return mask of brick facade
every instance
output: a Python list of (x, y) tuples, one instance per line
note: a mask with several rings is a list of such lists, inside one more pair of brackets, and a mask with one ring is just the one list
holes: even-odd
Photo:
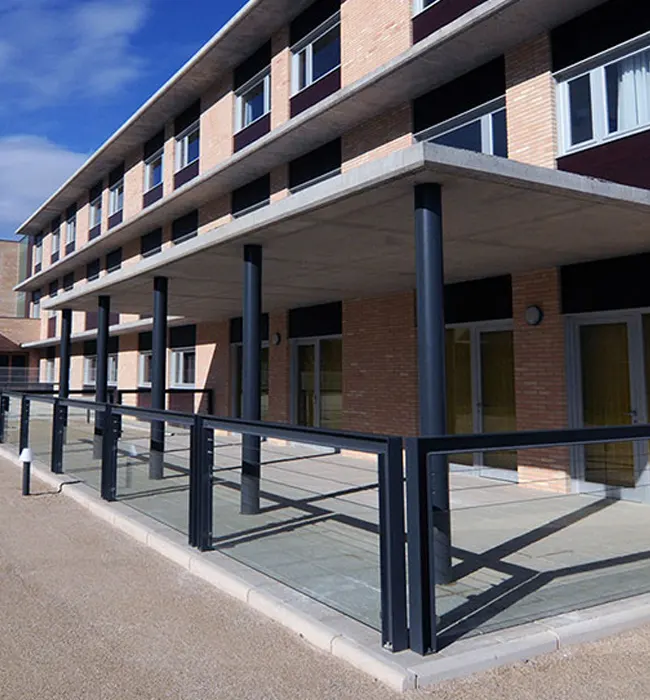
[[(291, 357), (291, 345), (288, 336), (288, 314), (284, 312), (270, 314), (269, 323), (269, 409), (268, 420), (272, 422), (289, 422), (291, 418), (291, 383), (290, 379)], [(277, 345), (273, 342), (273, 338), (277, 333), (281, 341)]]
[(557, 140), (556, 89), (552, 71), (550, 38), (547, 33), (517, 47), (506, 54), (506, 98), (509, 158), (522, 162), (550, 168), (556, 168)]

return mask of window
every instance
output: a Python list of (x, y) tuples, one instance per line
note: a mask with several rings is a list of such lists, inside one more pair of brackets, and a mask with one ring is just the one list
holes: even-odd
[(595, 145), (642, 130), (650, 128), (650, 48), (640, 50), (621, 56), (621, 48), (608, 54), (614, 60), (602, 61), (576, 75), (575, 69), (562, 72), (558, 79), (560, 111), (561, 147), (564, 152)]
[(124, 200), (124, 181), (122, 179), (110, 187), (109, 192), (109, 215), (112, 215), (123, 210)]
[(101, 225), (102, 215), (102, 196), (101, 194), (90, 202), (89, 215), (89, 225), (91, 229)]
[(142, 257), (147, 257), (160, 252), (162, 247), (162, 229), (159, 228), (141, 237), (141, 253)]
[(63, 287), (64, 291), (70, 291), (74, 288), (75, 276), (73, 272), (66, 274), (63, 278)]
[(292, 49), (292, 75), (293, 93), (299, 92), (339, 67), (341, 60), (340, 15), (338, 12), (308, 35)]
[(34, 258), (35, 272), (39, 271), (42, 264), (43, 254), (43, 239), (42, 235), (35, 236), (34, 247)]
[(113, 386), (117, 386), (118, 382), (118, 355), (115, 353), (108, 355), (108, 373), (107, 384)]
[(36, 319), (41, 319), (41, 313), (40, 304), (41, 294), (40, 290), (33, 292), (32, 297), (32, 311), (31, 318)]
[(163, 179), (163, 169), (164, 155), (162, 149), (157, 152), (145, 160), (145, 180), (144, 187), (146, 192), (156, 187), (162, 183)]
[(97, 356), (86, 356), (84, 359), (84, 385), (89, 386), (93, 386), (96, 384), (97, 362)]
[(66, 239), (65, 237), (66, 246), (74, 245), (76, 241), (76, 213), (66, 220)]
[(145, 351), (140, 353), (139, 360), (138, 385), (142, 387), (150, 387), (152, 379), (152, 351)]
[(171, 385), (175, 387), (194, 386), (195, 380), (195, 348), (188, 348), (184, 349), (176, 349), (171, 352)]
[(318, 183), (330, 177), (340, 174), (342, 156), (341, 139), (334, 140), (290, 162), (289, 167), (289, 188), (292, 193)]
[(56, 375), (55, 370), (55, 358), (51, 357), (47, 357), (45, 360), (45, 384), (54, 384)]
[(441, 0), (414, 0), (414, 12), (417, 13), (422, 11), (432, 5), (440, 1)]
[(91, 281), (99, 278), (100, 272), (100, 259), (95, 259), (87, 264), (86, 269), (86, 277), (88, 281)]
[(105, 268), (107, 273), (113, 272), (118, 270), (121, 268), (122, 260), (122, 248), (118, 248), (106, 254), (105, 264)]
[(198, 231), (198, 211), (194, 210), (186, 215), (173, 221), (172, 226), (172, 243), (177, 244), (190, 239), (197, 235)]
[(200, 124), (196, 122), (176, 137), (176, 171), (181, 170), (190, 164), (199, 159), (200, 133)]
[(60, 226), (56, 225), (58, 226), (53, 227), (52, 234), (52, 245), (51, 254), (55, 259), (58, 255), (60, 250), (60, 239), (61, 241), (60, 232)]
[(236, 131), (242, 130), (270, 112), (271, 108), (270, 77), (270, 73), (268, 69), (253, 78), (241, 88), (237, 91), (236, 104)]
[(432, 143), (504, 157), (508, 156), (506, 114), (504, 98), (499, 98), (488, 103), (432, 127), (417, 135), (418, 140), (426, 140)]
[(231, 208), (233, 216), (237, 217), (242, 216), (270, 203), (270, 176), (266, 175), (233, 191), (231, 195)]

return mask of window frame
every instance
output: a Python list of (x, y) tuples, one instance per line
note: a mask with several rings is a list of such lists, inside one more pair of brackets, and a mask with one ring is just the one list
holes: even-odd
[[(190, 165), (200, 160), (200, 119), (189, 126), (175, 137), (175, 173), (178, 173)], [(184, 156), (189, 157), (189, 139), (194, 133), (198, 133), (199, 143), (199, 153), (195, 159), (184, 162)]]
[[(170, 388), (196, 388), (196, 347), (183, 347), (181, 348), (173, 348), (170, 352), (170, 373), (169, 382)], [(179, 367), (182, 376), (183, 371), (183, 361), (185, 356), (190, 354), (194, 356), (194, 380), (191, 382), (186, 382), (182, 377), (180, 382), (176, 382), (176, 377)]]
[[(151, 365), (153, 352), (149, 350), (150, 351), (140, 351), (138, 359), (138, 387), (149, 388), (152, 386), (151, 379), (151, 372), (152, 368)], [(146, 374), (145, 367), (147, 358), (149, 358), (149, 372), (150, 378), (148, 382), (145, 378)]]
[(40, 293), (36, 299), (33, 295), (31, 301), (32, 306), (30, 316), (30, 318), (35, 319), (41, 319), (41, 297)]
[(119, 353), (108, 353), (107, 370), (107, 382), (108, 386), (115, 387), (118, 385), (119, 369)]
[(91, 230), (99, 226), (101, 226), (103, 213), (102, 200), (103, 193), (101, 194), (93, 200), (89, 202), (89, 227)]
[(43, 261), (43, 236), (39, 236), (37, 241), (35, 241), (34, 246), (34, 266), (42, 265)]
[[(291, 98), (305, 90), (340, 68), (342, 63), (342, 56), (340, 56), (338, 65), (334, 67), (316, 79), (313, 78), (313, 45), (320, 39), (324, 37), (332, 30), (338, 27), (339, 31), (339, 43), (342, 44), (340, 11), (337, 11), (293, 46), (291, 48)], [(305, 72), (307, 83), (301, 88), (299, 78), (300, 72), (300, 56), (306, 52), (306, 67)]]
[[(608, 132), (608, 107), (606, 73), (608, 67), (621, 61), (650, 50), (650, 31), (599, 53), (575, 64), (554, 73), (557, 99), (557, 118), (558, 158), (569, 155), (650, 130), (650, 120), (644, 124), (612, 133)], [(592, 128), (592, 138), (573, 145), (571, 143), (571, 108), (569, 88), (571, 82), (589, 75)]]
[[(496, 98), (432, 126), (416, 134), (415, 139), (419, 142), (425, 141), (430, 142), (451, 132), (480, 120), (481, 124), (481, 154), (494, 155), (494, 144), (493, 115), (506, 109), (506, 99), (504, 95)], [(485, 150), (486, 144), (490, 150)]]
[(76, 243), (76, 213), (67, 219), (65, 223), (66, 228), (65, 239), (66, 247), (71, 244)]
[[(268, 115), (271, 111), (271, 70), (269, 65), (254, 76), (243, 85), (235, 91), (235, 134), (253, 125)], [(260, 116), (249, 122), (245, 123), (244, 115), (246, 103), (244, 100), (245, 96), (261, 84), (263, 85), (264, 111)]]
[[(86, 355), (84, 357), (83, 378), (84, 386), (96, 386), (97, 374), (97, 355)], [(91, 380), (90, 378), (91, 374), (93, 375)]]
[(109, 216), (112, 216), (124, 210), (124, 198), (125, 194), (124, 183), (124, 177), (119, 180), (109, 187), (109, 203), (108, 208)]
[(413, 0), (413, 15), (414, 17), (428, 9), (434, 5), (442, 1), (440, 0), (433, 0), (429, 4), (425, 5), (425, 0)]
[(49, 384), (54, 384), (56, 381), (56, 361), (54, 357), (45, 357), (45, 372), (44, 383)]
[(58, 254), (60, 254), (61, 248), (61, 234), (60, 225), (51, 232), (52, 245), (51, 246), (51, 256)]
[[(163, 184), (164, 176), (164, 147), (163, 147), (144, 160), (144, 193), (150, 192), (150, 191)], [(159, 158), (161, 162), (161, 175), (160, 182), (151, 185), (151, 179), (152, 166)]]

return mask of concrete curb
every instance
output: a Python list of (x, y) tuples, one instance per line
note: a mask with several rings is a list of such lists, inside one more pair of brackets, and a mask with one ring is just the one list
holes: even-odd
[[(501, 666), (523, 661), (573, 645), (593, 641), (650, 623), (650, 593), (548, 618), (509, 629), (461, 640), (435, 655), (423, 658), (409, 651), (395, 654), (382, 650), (379, 633), (254, 570), (219, 552), (200, 553), (190, 547), (181, 533), (121, 503), (104, 503), (96, 491), (67, 475), (56, 475), (36, 463), (32, 468), (34, 476), (47, 485), (62, 492), (94, 515), (223, 592), (246, 604), (300, 636), (313, 646), (346, 662), (399, 692), (430, 686), (441, 681), (467, 676)], [(20, 468), (18, 457), (1, 445), (0, 456)]]

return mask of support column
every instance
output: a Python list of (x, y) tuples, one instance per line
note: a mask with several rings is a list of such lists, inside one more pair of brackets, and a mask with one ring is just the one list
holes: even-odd
[[(166, 372), (168, 292), (168, 279), (164, 277), (154, 277), (153, 307), (152, 357), (151, 380), (151, 408), (159, 410), (165, 410)], [(164, 422), (152, 422), (151, 427), (150, 460), (149, 478), (158, 480), (163, 478), (164, 451), (164, 434), (165, 426)]]
[[(243, 419), (253, 421), (259, 421), (261, 417), (261, 318), (262, 247), (258, 245), (245, 245), (244, 250), (243, 330), (243, 405), (242, 409)], [(242, 440), (241, 514), (255, 514), (259, 512), (260, 464), (261, 440), (259, 436), (243, 435)]]
[[(107, 402), (108, 388), (108, 344), (109, 332), (110, 296), (100, 296), (98, 300), (97, 352), (96, 369), (96, 402), (101, 404)], [(97, 412), (95, 418), (94, 457), (100, 460), (102, 453), (103, 431), (103, 414)]]
[[(71, 346), (72, 318), (72, 309), (63, 309), (62, 315), (60, 355), (59, 376), (59, 398), (65, 399), (69, 398), (70, 380)], [(63, 444), (65, 444), (67, 436), (67, 420), (68, 410), (66, 405), (61, 410), (63, 422), (62, 435)]]
[[(424, 436), (446, 435), (446, 399), (443, 242), (441, 187), (436, 184), (422, 184), (415, 187), (415, 219), (417, 294), (419, 389), (420, 434)], [(434, 549), (434, 570), (436, 583), (448, 583), (451, 578), (451, 541), (449, 499), (449, 476), (446, 455), (431, 457), (428, 467)]]

